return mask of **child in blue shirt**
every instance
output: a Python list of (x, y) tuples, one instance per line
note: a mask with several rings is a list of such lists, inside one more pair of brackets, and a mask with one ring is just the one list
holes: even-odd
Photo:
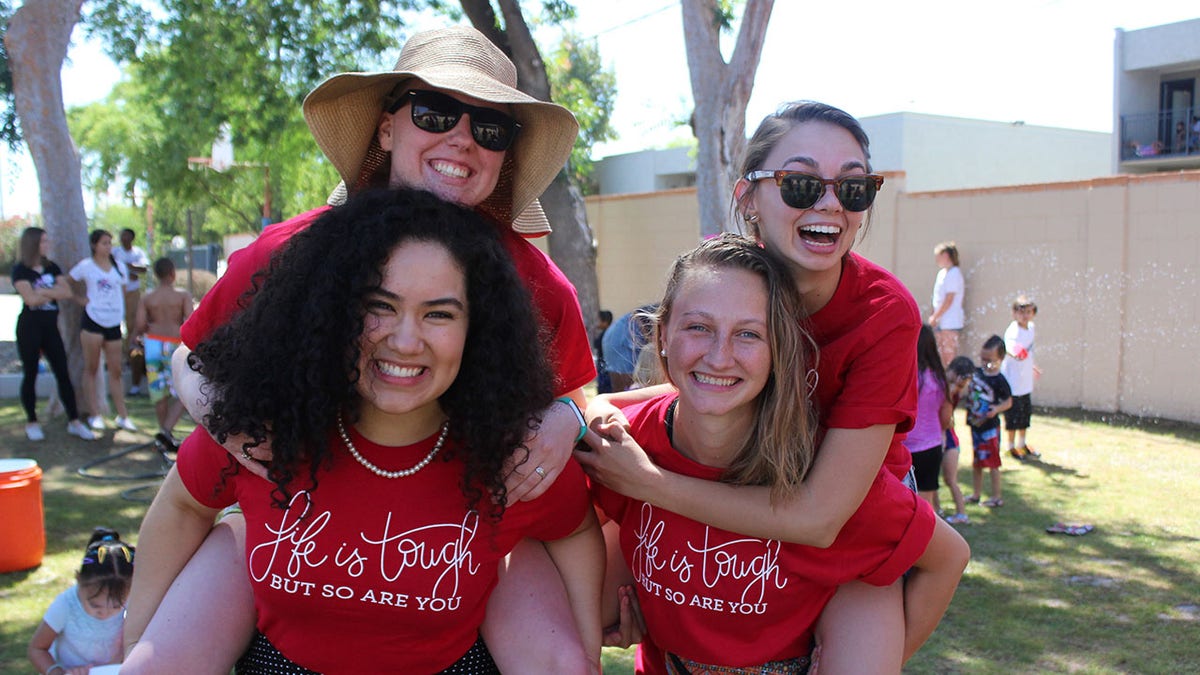
[(971, 375), (971, 381), (963, 401), (967, 410), (967, 422), (971, 429), (973, 449), (973, 493), (964, 500), (969, 503), (979, 503), (981, 498), (983, 470), (988, 468), (991, 488), (991, 498), (982, 503), (990, 508), (1003, 506), (1000, 474), (1001, 458), (999, 441), (1000, 423), (999, 415), (1010, 408), (1012, 404), (1011, 392), (1007, 381), (999, 371), (1005, 354), (1005, 343), (999, 335), (992, 335), (985, 342), (980, 352), (981, 365), (976, 370), (967, 357), (959, 357), (950, 363), (950, 371), (961, 377)]

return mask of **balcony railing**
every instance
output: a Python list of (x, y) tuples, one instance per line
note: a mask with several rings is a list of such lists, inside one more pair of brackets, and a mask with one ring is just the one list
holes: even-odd
[(1120, 125), (1121, 161), (1132, 161), (1141, 159), (1200, 155), (1200, 123), (1195, 120), (1195, 115), (1200, 115), (1200, 111), (1189, 108), (1181, 111), (1122, 115)]

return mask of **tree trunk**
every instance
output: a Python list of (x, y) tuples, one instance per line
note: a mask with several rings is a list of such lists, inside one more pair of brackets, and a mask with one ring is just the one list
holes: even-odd
[(584, 200), (580, 191), (570, 180), (565, 171), (559, 173), (542, 197), (542, 204), (548, 218), (554, 225), (554, 230), (549, 237), (549, 249), (551, 257), (576, 288), (588, 334), (594, 334), (600, 308), (598, 297), (598, 280), (595, 267), (596, 261), (592, 230), (588, 224)]
[(711, 236), (722, 232), (730, 222), (730, 196), (746, 143), (745, 116), (774, 0), (747, 0), (741, 21), (741, 26), (732, 58), (727, 65), (720, 51), (720, 27), (717, 20), (717, 0), (681, 0), (686, 53), (695, 107), (692, 126), (698, 140), (697, 167), (697, 190), (702, 236)]
[[(39, 184), (41, 210), (45, 226), (53, 241), (52, 257), (65, 271), (91, 253), (87, 241), (87, 222), (82, 192), (80, 159), (67, 127), (61, 84), (61, 72), (73, 28), (79, 20), (83, 0), (27, 0), (11, 17), (5, 39), (13, 81), (15, 106), (23, 136), (31, 154)], [(79, 338), (81, 307), (73, 302), (60, 302), (60, 328), (67, 348), (72, 378), (81, 410), (84, 405), (79, 386), (82, 381), (82, 351)]]
[[(562, 170), (540, 198), (553, 231), (549, 236), (550, 256), (576, 288), (588, 334), (592, 334), (598, 318), (599, 305), (593, 234), (588, 224), (582, 195)], [(461, 4), (475, 27), (509, 54), (517, 69), (520, 89), (539, 100), (551, 101), (550, 86), (543, 60), (525, 21), (519, 5), (515, 0), (498, 0), (505, 25), (504, 36), (506, 45), (495, 38), (495, 16), (489, 3), (478, 0), (462, 0)]]

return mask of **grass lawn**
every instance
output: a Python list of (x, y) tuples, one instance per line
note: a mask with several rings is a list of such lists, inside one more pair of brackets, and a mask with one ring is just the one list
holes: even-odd
[[(973, 547), (973, 558), (948, 614), (935, 635), (905, 670), (912, 673), (1200, 673), (1200, 504), (1192, 499), (1200, 470), (1200, 429), (1182, 425), (1142, 423), (1122, 418), (1038, 410), (1028, 440), (1044, 454), (1043, 461), (1020, 464), (1006, 457), (1003, 475), (1005, 506), (994, 510), (968, 505), (971, 524), (958, 527)], [(42, 466), (47, 540), (45, 561), (38, 569), (0, 575), (0, 673), (33, 673), (24, 655), (27, 641), (53, 597), (70, 584), (92, 526), (113, 525), (136, 544), (136, 530), (155, 485), (155, 480), (99, 480), (78, 476), (75, 470), (90, 460), (150, 439), (146, 434), (107, 431), (104, 441), (86, 443), (67, 436), (59, 420), (46, 424), (47, 441), (30, 444), (23, 435), (23, 418), (16, 401), (0, 401), (0, 457), (30, 457)], [(124, 474), (151, 473), (159, 466), (156, 454), (140, 451), (107, 466)], [(632, 673), (632, 651), (606, 650), (606, 673)], [(1096, 530), (1084, 536), (1045, 533), (1045, 527), (1059, 521), (1093, 524)], [(133, 399), (132, 415), (142, 429), (153, 430), (153, 414), (146, 399)], [(971, 480), (968, 453), (959, 481), (969, 493)], [(124, 498), (122, 493), (140, 485), (148, 488)]]

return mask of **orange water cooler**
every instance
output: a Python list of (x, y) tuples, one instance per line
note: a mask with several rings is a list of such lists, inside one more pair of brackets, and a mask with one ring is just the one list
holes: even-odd
[(42, 471), (33, 459), (0, 459), (0, 545), (0, 573), (29, 569), (41, 564), (45, 548), (44, 518), (41, 485)]

